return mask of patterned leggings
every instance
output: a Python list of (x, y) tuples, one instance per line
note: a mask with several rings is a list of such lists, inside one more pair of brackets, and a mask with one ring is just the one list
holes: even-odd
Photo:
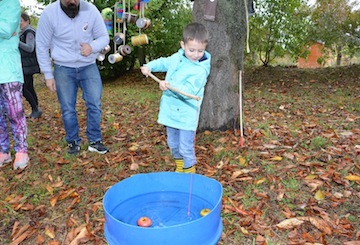
[(27, 129), (26, 120), (22, 104), (22, 90), (23, 84), (19, 82), (12, 82), (8, 83), (0, 84), (0, 151), (4, 153), (10, 152), (10, 142), (9, 131), (7, 121), (7, 117), (9, 120), (11, 129), (14, 141), (14, 148), (16, 152), (26, 153), (28, 148), (26, 139), (27, 135)]

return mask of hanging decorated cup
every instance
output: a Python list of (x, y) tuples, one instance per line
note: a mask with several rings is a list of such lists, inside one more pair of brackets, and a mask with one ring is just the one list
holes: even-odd
[(120, 35), (123, 33), (118, 33), (114, 36), (113, 40), (116, 45), (121, 45), (124, 41), (124, 35)]
[(111, 49), (110, 45), (108, 45), (104, 47), (100, 52), (100, 53), (105, 55), (106, 54), (111, 50)]
[(130, 13), (126, 12), (127, 13), (123, 13), (123, 20), (129, 23), (136, 24), (136, 22), (138, 18), (139, 17), (135, 14)]
[(124, 11), (123, 4), (119, 2), (117, 6), (117, 11), (116, 11), (117, 13), (116, 18), (117, 16), (116, 21), (118, 23), (122, 23), (123, 21), (123, 15)]
[(120, 47), (119, 45), (118, 52), (123, 56), (125, 56), (130, 54), (131, 52), (131, 47), (128, 45), (121, 45)]
[(118, 53), (113, 53), (115, 54), (110, 54), (108, 57), (108, 59), (109, 63), (114, 64), (114, 63), (122, 61), (123, 57), (124, 56), (122, 56)]
[(148, 44), (148, 38), (146, 34), (141, 34), (137, 36), (132, 36), (131, 39), (132, 45), (135, 46), (140, 46), (146, 44)]
[(137, 19), (136, 24), (136, 26), (140, 29), (146, 29), (150, 27), (151, 23), (150, 19), (143, 17), (145, 18), (141, 18)]
[(104, 61), (105, 59), (105, 54), (99, 53), (98, 57), (97, 58), (98, 61)]

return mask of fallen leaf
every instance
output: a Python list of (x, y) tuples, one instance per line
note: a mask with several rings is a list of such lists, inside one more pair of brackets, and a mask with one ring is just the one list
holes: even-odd
[(265, 182), (267, 180), (264, 176), (264, 178), (260, 178), (260, 179), (254, 181), (254, 185), (258, 185)]
[(319, 176), (312, 174), (310, 174), (306, 176), (305, 179), (306, 180), (312, 180), (318, 177)]
[(46, 185), (45, 187), (52, 196), (53, 194), (53, 187), (49, 186), (51, 185)]
[(137, 169), (138, 171), (139, 165), (136, 163), (132, 163), (130, 166), (130, 170), (136, 171)]
[(342, 244), (345, 245), (360, 245), (360, 241), (346, 241)]
[(231, 179), (235, 179), (242, 174), (243, 174), (243, 171), (242, 170), (238, 170), (234, 172), (233, 173), (231, 177)]
[(56, 205), (58, 198), (58, 196), (54, 196), (56, 197), (52, 197), (50, 201), (51, 206), (54, 207)]
[(244, 227), (240, 227), (242, 233), (246, 235), (250, 234), (249, 233)]
[(324, 220), (320, 218), (314, 217), (299, 217), (297, 218), (304, 221), (308, 221), (318, 229), (322, 231), (328, 235), (330, 235), (332, 234), (332, 230), (329, 224)]
[(239, 164), (242, 166), (246, 166), (246, 159), (244, 157), (240, 157), (239, 160)]
[(324, 193), (320, 190), (318, 190), (315, 194), (314, 198), (319, 201), (321, 201), (325, 199), (325, 197)]
[(221, 169), (224, 165), (224, 163), (221, 159), (221, 162), (220, 160), (216, 166), (217, 169)]
[(69, 245), (77, 245), (82, 243), (88, 241), (91, 235), (87, 229), (86, 227), (83, 227), (80, 232), (75, 238), (74, 241), (73, 239)]
[(269, 160), (276, 161), (281, 161), (282, 159), (282, 157), (280, 156), (276, 156), (272, 158)]
[(48, 225), (45, 229), (45, 233), (49, 238), (53, 239), (55, 238), (55, 234), (54, 227), (50, 227)]
[(360, 181), (360, 176), (356, 175), (349, 175), (345, 177), (347, 179), (351, 181)]
[(304, 221), (296, 218), (289, 218), (291, 219), (287, 219), (283, 221), (276, 225), (278, 228), (285, 229), (293, 229), (295, 227), (299, 226), (304, 223)]

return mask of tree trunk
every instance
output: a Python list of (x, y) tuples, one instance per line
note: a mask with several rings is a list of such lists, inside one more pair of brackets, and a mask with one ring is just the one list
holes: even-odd
[(207, 49), (212, 55), (211, 72), (206, 85), (204, 98), (200, 116), (199, 126), (198, 131), (211, 130), (223, 130), (231, 128), (238, 124), (239, 114), (239, 71), (243, 69), (244, 49), (244, 45), (246, 38), (246, 28), (245, 1), (248, 5), (248, 0), (218, 0), (214, 22), (206, 16), (205, 20), (203, 15), (207, 15), (206, 11), (209, 11), (208, 5), (217, 1), (215, 0), (195, 0), (193, 8), (193, 21), (203, 23), (209, 31), (210, 37), (209, 43)]
[(337, 54), (336, 65), (339, 66), (341, 65), (342, 53), (342, 46), (340, 45), (338, 46), (337, 47)]

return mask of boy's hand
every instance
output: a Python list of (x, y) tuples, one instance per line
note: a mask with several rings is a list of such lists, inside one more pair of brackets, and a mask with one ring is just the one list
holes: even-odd
[(166, 80), (162, 80), (159, 82), (159, 86), (162, 91), (166, 91), (168, 88), (169, 82), (165, 81)]
[(140, 69), (143, 75), (148, 76), (150, 72), (150, 69), (148, 67), (144, 66), (143, 66), (141, 67), (140, 68)]

